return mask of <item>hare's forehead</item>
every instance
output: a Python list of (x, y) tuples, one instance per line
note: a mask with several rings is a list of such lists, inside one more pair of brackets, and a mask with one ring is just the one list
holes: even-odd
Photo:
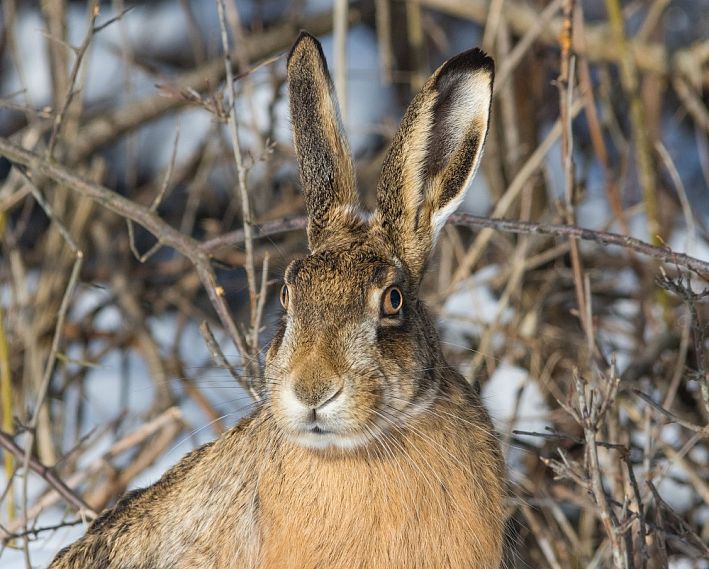
[(332, 295), (352, 297), (366, 297), (369, 290), (386, 286), (399, 277), (402, 272), (395, 259), (388, 259), (369, 251), (359, 251), (355, 249), (350, 251), (322, 251), (294, 261), (287, 268), (284, 277), (285, 282), (303, 296), (318, 297), (322, 295)]

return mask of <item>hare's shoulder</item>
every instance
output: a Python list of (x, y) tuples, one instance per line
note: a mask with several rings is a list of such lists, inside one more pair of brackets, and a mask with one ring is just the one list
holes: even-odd
[[(54, 569), (74, 567), (120, 567), (149, 568), (176, 567), (188, 552), (192, 555), (201, 551), (205, 559), (214, 557), (215, 536), (236, 537), (252, 526), (256, 483), (256, 464), (260, 435), (258, 430), (264, 419), (258, 410), (254, 415), (245, 418), (217, 439), (188, 453), (153, 485), (128, 492), (111, 508), (104, 511), (91, 525), (82, 538), (59, 553), (50, 567)], [(249, 536), (241, 535), (244, 544), (251, 542)]]
[(195, 449), (188, 453), (151, 486), (134, 490), (122, 497), (112, 509), (108, 510), (93, 523), (89, 531), (101, 531), (109, 526), (135, 514), (144, 516), (146, 512), (154, 512), (158, 515), (169, 514), (181, 505), (208, 499), (200, 494), (205, 485), (223, 484), (218, 481), (243, 481), (252, 476), (259, 436), (256, 427), (263, 422), (259, 412), (244, 418), (233, 427), (218, 438)]

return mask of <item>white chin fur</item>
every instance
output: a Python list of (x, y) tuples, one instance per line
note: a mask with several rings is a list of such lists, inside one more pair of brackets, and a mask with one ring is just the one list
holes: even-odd
[(352, 450), (364, 446), (372, 441), (372, 436), (364, 434), (349, 436), (345, 436), (334, 433), (323, 433), (319, 434), (308, 432), (300, 432), (302, 433), (292, 434), (290, 438), (294, 443), (307, 448), (318, 450), (336, 449), (345, 450)]

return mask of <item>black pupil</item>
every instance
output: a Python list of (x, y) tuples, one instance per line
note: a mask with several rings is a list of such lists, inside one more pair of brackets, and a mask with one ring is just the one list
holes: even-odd
[(285, 304), (287, 299), (287, 287), (284, 285), (281, 290), (281, 300), (283, 304)]
[(394, 310), (398, 310), (401, 305), (401, 294), (398, 289), (392, 289), (390, 292), (390, 302), (391, 306)]

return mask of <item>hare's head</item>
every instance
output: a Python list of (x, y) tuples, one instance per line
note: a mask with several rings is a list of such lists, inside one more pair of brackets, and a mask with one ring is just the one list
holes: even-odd
[(444, 222), (462, 200), (466, 186), (477, 169), (488, 127), (494, 69), (493, 61), (477, 48), (448, 60), (433, 74), (409, 107), (385, 159), (377, 190), (377, 208), (371, 215), (360, 210), (358, 202), (352, 157), (343, 131), (333, 87), (319, 42), (303, 32), (289, 54), (288, 73), (293, 134), (308, 215), (309, 255), (288, 265), (280, 298), (284, 308), (283, 323), (267, 355), (267, 399), (280, 428), (295, 442), (311, 448), (355, 448), (366, 444), (386, 430), (405, 428), (407, 421), (431, 404), (439, 388), (443, 364), (437, 335), (417, 294), (425, 264)]

